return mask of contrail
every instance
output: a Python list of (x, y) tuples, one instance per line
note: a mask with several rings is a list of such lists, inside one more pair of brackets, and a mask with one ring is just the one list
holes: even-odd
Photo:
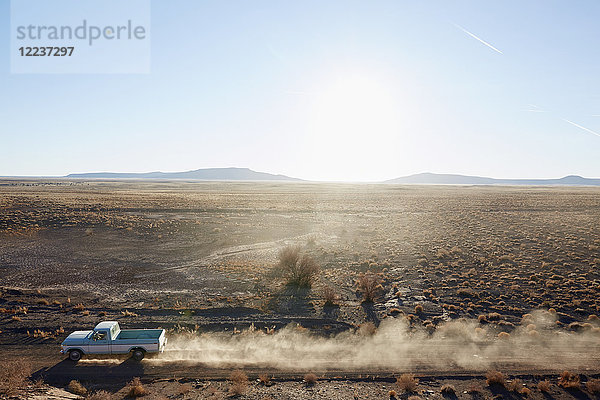
[(594, 131), (582, 126), (567, 119), (562, 118), (562, 120), (568, 123), (585, 131), (600, 137), (600, 134)]
[(495, 47), (489, 43), (483, 40), (459, 25), (454, 23), (454, 26), (461, 30), (473, 38), (495, 51), (503, 55), (502, 51), (499, 50)]

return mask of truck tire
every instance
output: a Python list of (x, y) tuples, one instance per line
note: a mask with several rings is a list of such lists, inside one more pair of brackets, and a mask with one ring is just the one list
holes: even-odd
[(74, 350), (69, 351), (69, 353), (68, 355), (70, 360), (76, 362), (80, 360), (82, 356), (82, 352), (79, 350), (74, 349)]
[(141, 361), (144, 357), (145, 355), (145, 351), (141, 349), (134, 349), (132, 352), (132, 358), (137, 361)]

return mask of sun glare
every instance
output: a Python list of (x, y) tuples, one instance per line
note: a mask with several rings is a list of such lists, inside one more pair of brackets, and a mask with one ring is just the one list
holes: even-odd
[[(328, 179), (344, 179), (344, 175), (348, 174), (355, 178), (358, 177), (365, 178), (368, 173), (368, 165), (381, 167), (382, 156), (388, 156), (399, 144), (400, 133), (398, 124), (400, 108), (391, 91), (379, 81), (362, 76), (352, 76), (338, 79), (320, 92), (316, 99), (310, 128), (312, 153), (318, 158), (318, 163), (333, 175)], [(369, 162), (360, 167), (359, 162)]]

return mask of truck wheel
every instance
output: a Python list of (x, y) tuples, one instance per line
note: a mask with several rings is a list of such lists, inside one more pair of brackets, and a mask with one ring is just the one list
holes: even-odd
[(69, 353), (69, 359), (75, 362), (79, 361), (81, 359), (82, 355), (81, 351), (77, 350), (71, 350)]
[(144, 357), (145, 356), (145, 352), (144, 351), (140, 349), (137, 349), (132, 352), (132, 358), (137, 361), (141, 361)]

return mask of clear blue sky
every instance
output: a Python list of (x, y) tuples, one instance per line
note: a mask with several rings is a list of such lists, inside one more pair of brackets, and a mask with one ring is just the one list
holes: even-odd
[(229, 1), (165, 0), (152, 2), (152, 57), (150, 74), (94, 75), (78, 74), (46, 75), (10, 74), (9, 49), (9, 1), (0, 0), (0, 54), (0, 175), (61, 175), (73, 172), (106, 171), (132, 172), (189, 170), (198, 168), (235, 166), (317, 180), (381, 180), (425, 171), (503, 177), (559, 177), (570, 173), (600, 178), (600, 45), (600, 1), (541, 1)]

